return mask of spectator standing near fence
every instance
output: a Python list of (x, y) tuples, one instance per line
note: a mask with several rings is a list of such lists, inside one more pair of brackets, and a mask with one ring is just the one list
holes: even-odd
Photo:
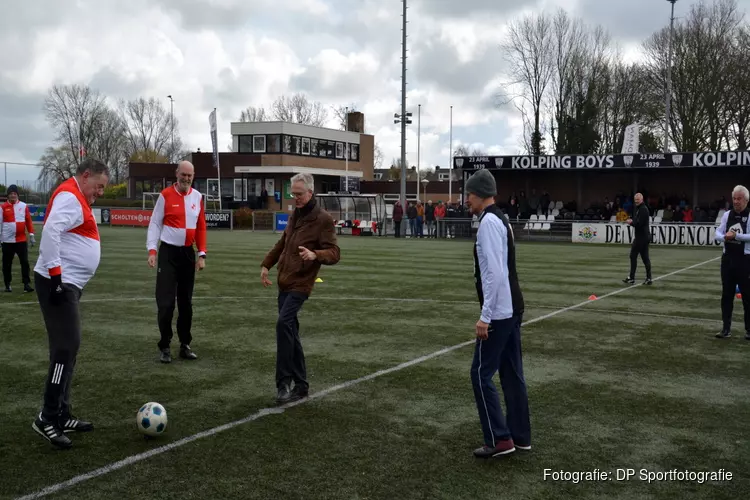
[(436, 232), (436, 238), (438, 237), (442, 238), (445, 234), (444, 220), (446, 216), (446, 208), (442, 201), (443, 200), (439, 200), (437, 205), (435, 208)]
[(750, 199), (750, 193), (746, 187), (739, 185), (734, 188), (732, 195), (732, 202), (733, 208), (723, 214), (721, 221), (715, 232), (715, 241), (723, 243), (723, 247), (721, 263), (721, 276), (722, 284), (721, 307), (723, 327), (720, 333), (716, 334), (716, 338), (727, 338), (731, 336), (731, 327), (734, 301), (737, 286), (742, 296), (742, 302), (744, 311), (745, 339), (750, 341), (750, 211), (747, 206)]
[(2, 270), (6, 292), (12, 292), (12, 265), (15, 255), (18, 255), (21, 267), (22, 282), (26, 293), (35, 291), (31, 286), (30, 269), (28, 258), (28, 246), (26, 234), (28, 230), (31, 247), (35, 245), (35, 237), (33, 224), (28, 206), (19, 199), (18, 189), (16, 185), (10, 185), (7, 190), (7, 201), (0, 206), (2, 214), (2, 225), (0, 229), (0, 240), (2, 248)]
[(425, 211), (424, 206), (421, 201), (417, 201), (416, 206), (417, 211), (416, 224), (416, 228), (418, 237), (422, 238), (424, 235), (423, 228), (424, 230), (424, 225)]
[(432, 200), (428, 200), (427, 204), (425, 207), (425, 219), (428, 232), (427, 237), (431, 238), (435, 237), (435, 208), (437, 208), (433, 204)]
[(407, 211), (407, 217), (409, 221), (410, 233), (411, 237), (416, 237), (416, 227), (417, 209), (414, 202), (410, 202)]
[(392, 214), (392, 218), (394, 226), (394, 233), (396, 238), (400, 238), (401, 236), (402, 218), (403, 220), (404, 211), (400, 201), (395, 201)]
[[(158, 312), (156, 316), (161, 337), (157, 345), (162, 363), (172, 362), (170, 346), (173, 335), (172, 323), (176, 299), (178, 309), (177, 332), (180, 343), (179, 357), (194, 361), (198, 356), (191, 350), (193, 313), (192, 302), (196, 270), (203, 270), (205, 266), (207, 243), (205, 212), (202, 194), (191, 187), (194, 176), (194, 167), (189, 161), (181, 161), (176, 170), (177, 182), (160, 193), (151, 215), (147, 236), (148, 266), (153, 269), (158, 263), (155, 294)], [(194, 244), (197, 248), (198, 254), (197, 262)]]

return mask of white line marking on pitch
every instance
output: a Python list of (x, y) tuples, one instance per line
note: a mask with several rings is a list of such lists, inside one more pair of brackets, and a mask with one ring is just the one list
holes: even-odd
[[(392, 367), (378, 371), (360, 378), (336, 385), (312, 394), (308, 398), (281, 406), (262, 409), (253, 414), (246, 417), (178, 440), (148, 451), (134, 455), (86, 473), (74, 477), (69, 480), (46, 487), (34, 493), (15, 499), (19, 500), (30, 500), (53, 494), (83, 482), (115, 471), (130, 465), (179, 447), (199, 439), (212, 436), (224, 431), (269, 415), (282, 413), (287, 409), (370, 380), (416, 365), (464, 347), (474, 344), (476, 340), (470, 340), (411, 360)], [(584, 306), (596, 301), (587, 300), (576, 304), (565, 307), (544, 315), (525, 321), (521, 326), (526, 326)], [(652, 281), (656, 281), (705, 265), (722, 257), (718, 257), (657, 277)], [(599, 297), (597, 301), (642, 286), (642, 284), (635, 284), (608, 293)]]

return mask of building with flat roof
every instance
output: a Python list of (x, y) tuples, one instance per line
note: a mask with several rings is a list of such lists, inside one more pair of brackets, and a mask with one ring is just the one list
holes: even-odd
[[(230, 126), (233, 152), (219, 153), (220, 176), (214, 166), (213, 153), (197, 151), (185, 157), (196, 167), (194, 187), (207, 195), (209, 200), (216, 200), (221, 196), (222, 206), (228, 208), (249, 207), (255, 209), (291, 211), (293, 206), (289, 179), (297, 173), (310, 173), (315, 177), (315, 192), (359, 191), (360, 181), (373, 179), (374, 137), (364, 133), (364, 114), (352, 111), (347, 117), (347, 130), (339, 130), (285, 122), (232, 122)], [(174, 182), (176, 165), (159, 163), (129, 163), (128, 195), (132, 198), (141, 198), (143, 192), (157, 192)]]

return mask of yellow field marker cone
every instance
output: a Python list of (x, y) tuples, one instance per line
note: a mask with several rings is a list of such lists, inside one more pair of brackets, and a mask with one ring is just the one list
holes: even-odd
[(322, 279), (318, 277), (319, 278), (316, 278), (315, 282), (318, 283), (322, 283), (323, 281)]

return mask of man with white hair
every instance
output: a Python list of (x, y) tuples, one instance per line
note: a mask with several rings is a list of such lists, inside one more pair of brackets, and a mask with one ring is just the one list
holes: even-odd
[[(202, 194), (191, 187), (194, 176), (194, 166), (189, 161), (181, 161), (176, 170), (177, 183), (162, 190), (153, 209), (147, 234), (148, 265), (151, 269), (158, 265), (155, 293), (158, 311), (157, 320), (161, 338), (157, 345), (160, 351), (160, 362), (171, 363), (170, 343), (173, 337), (172, 322), (176, 301), (179, 315), (176, 324), (178, 337), (181, 345), (179, 353), (180, 357), (187, 360), (195, 360), (198, 356), (191, 350), (192, 302), (196, 270), (203, 270), (205, 266), (207, 240), (205, 215)], [(194, 245), (198, 253), (197, 260)]]
[(652, 279), (651, 263), (649, 255), (649, 247), (651, 238), (650, 227), (650, 215), (649, 210), (645, 203), (641, 193), (636, 193), (634, 197), (635, 206), (634, 210), (633, 217), (627, 220), (627, 224), (631, 225), (634, 230), (634, 238), (631, 246), (630, 257), (630, 272), (628, 276), (623, 282), (629, 284), (634, 284), (638, 256), (640, 255), (645, 267), (646, 275), (645, 285), (652, 285)]
[(722, 290), (721, 305), (723, 328), (715, 337), (720, 338), (727, 338), (731, 336), (731, 325), (735, 292), (738, 286), (742, 297), (745, 328), (746, 332), (745, 339), (750, 341), (750, 244), (750, 229), (748, 219), (750, 212), (748, 205), (750, 194), (745, 186), (739, 185), (732, 190), (733, 209), (725, 212), (715, 232), (715, 240), (723, 243), (723, 253), (721, 263)]
[(314, 188), (313, 176), (309, 174), (297, 174), (291, 178), (291, 191), (295, 201), (295, 209), (280, 239), (264, 259), (261, 265), (261, 281), (264, 287), (270, 286), (269, 269), (276, 265), (278, 270), (278, 317), (276, 325), (277, 349), (276, 378), (277, 392), (277, 402), (282, 405), (308, 396), (309, 386), (306, 376), (306, 365), (299, 333), (298, 313), (311, 293), (321, 265), (334, 265), (340, 261), (340, 250), (337, 243), (333, 218), (318, 206), (313, 196)]

